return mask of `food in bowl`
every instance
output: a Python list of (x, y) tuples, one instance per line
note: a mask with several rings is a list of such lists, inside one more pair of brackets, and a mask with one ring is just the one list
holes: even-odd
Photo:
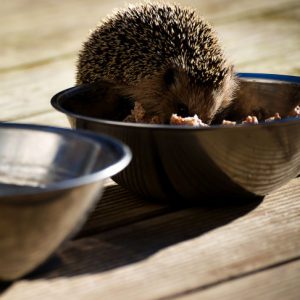
[(196, 114), (192, 117), (183, 117), (179, 116), (176, 114), (172, 114), (170, 120), (170, 124), (173, 125), (184, 125), (200, 127), (201, 126), (205, 126), (203, 127), (209, 126), (209, 125), (202, 122), (202, 121)]
[[(158, 116), (147, 116), (146, 112), (141, 103), (135, 100), (134, 107), (131, 112), (124, 120), (124, 122), (142, 123), (155, 124), (162, 124), (162, 122)], [(176, 114), (172, 114), (170, 118), (169, 124), (172, 125), (188, 126), (197, 127), (205, 127), (210, 126), (205, 123), (195, 114), (194, 116), (182, 117)], [(246, 125), (247, 124), (258, 124), (259, 122), (258, 117), (254, 115), (250, 115), (246, 117), (241, 123), (234, 121), (224, 119), (221, 124), (225, 126), (234, 126), (238, 124)], [(261, 121), (267, 122), (265, 123), (281, 120), (282, 118), (280, 114), (277, 111), (274, 115)], [(286, 117), (300, 117), (300, 106), (296, 106)]]

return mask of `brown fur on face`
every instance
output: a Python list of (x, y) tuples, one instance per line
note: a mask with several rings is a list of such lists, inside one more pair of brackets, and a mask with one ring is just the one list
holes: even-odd
[(201, 118), (203, 122), (210, 123), (217, 112), (227, 107), (231, 102), (236, 85), (236, 81), (233, 71), (226, 76), (221, 85), (214, 86), (210, 86), (206, 84), (201, 85), (191, 78), (184, 70), (172, 67), (143, 79), (136, 85), (129, 88), (128, 92), (134, 100), (140, 102), (144, 108), (147, 116), (158, 116), (162, 123), (168, 123), (172, 114), (177, 114), (183, 117), (192, 116), (196, 114)]

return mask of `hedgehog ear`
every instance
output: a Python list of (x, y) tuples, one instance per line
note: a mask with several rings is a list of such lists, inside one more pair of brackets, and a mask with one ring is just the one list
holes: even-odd
[(165, 84), (168, 88), (175, 84), (177, 80), (179, 74), (177, 69), (173, 67), (168, 67), (165, 72), (163, 78)]

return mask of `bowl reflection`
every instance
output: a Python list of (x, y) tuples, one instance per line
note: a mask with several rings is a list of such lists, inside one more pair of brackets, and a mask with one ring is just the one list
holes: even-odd
[(114, 139), (107, 137), (84, 132), (40, 126), (16, 124), (0, 124), (0, 258), (0, 280), (13, 280), (31, 271), (47, 259), (57, 248), (61, 243), (75, 233), (81, 226), (89, 212), (100, 198), (102, 193), (104, 180), (122, 170), (129, 162), (131, 156), (128, 148)]
[[(292, 118), (276, 122), (253, 125), (228, 127), (217, 125), (201, 128), (191, 128), (166, 125), (159, 125), (126, 123), (119, 121), (130, 112), (131, 106), (124, 110), (121, 114), (116, 112), (117, 107), (110, 106), (105, 97), (109, 86), (101, 86), (101, 83), (88, 85), (74, 87), (59, 93), (52, 98), (52, 105), (58, 110), (66, 114), (73, 128), (82, 129), (109, 134), (121, 140), (130, 146), (133, 154), (133, 159), (130, 165), (113, 178), (116, 182), (133, 191), (150, 198), (172, 201), (179, 198), (197, 201), (220, 201), (230, 197), (243, 201), (248, 198), (265, 195), (285, 184), (300, 173), (300, 119)], [(261, 117), (270, 116), (277, 112), (285, 115), (300, 103), (300, 77), (265, 74), (245, 74), (239, 74), (240, 80), (240, 87), (233, 105), (223, 113), (218, 116), (219, 121), (224, 118), (234, 120), (240, 120), (251, 114), (255, 114)]]

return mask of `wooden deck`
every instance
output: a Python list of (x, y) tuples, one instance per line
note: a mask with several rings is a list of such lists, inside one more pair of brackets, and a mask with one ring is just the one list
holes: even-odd
[[(9, 300), (24, 299), (207, 299), (300, 299), (300, 177), (267, 197), (261, 203), (215, 208), (195, 208), (177, 209), (164, 205), (148, 203), (109, 181), (103, 198), (78, 236), (64, 245), (44, 270), (23, 279), (2, 287), (0, 298)], [(0, 14), (0, 106), (0, 120), (44, 124), (69, 127), (65, 117), (52, 109), (49, 102), (51, 97), (59, 91), (74, 85), (75, 63), (78, 51), (90, 28), (94, 27), (99, 20), (111, 12), (114, 7), (123, 7), (123, 0), (72, 0), (66, 1), (44, 0), (2, 0)], [(300, 0), (202, 0), (184, 1), (176, 1), (194, 7), (215, 26), (227, 52), (239, 71), (300, 75)]]

